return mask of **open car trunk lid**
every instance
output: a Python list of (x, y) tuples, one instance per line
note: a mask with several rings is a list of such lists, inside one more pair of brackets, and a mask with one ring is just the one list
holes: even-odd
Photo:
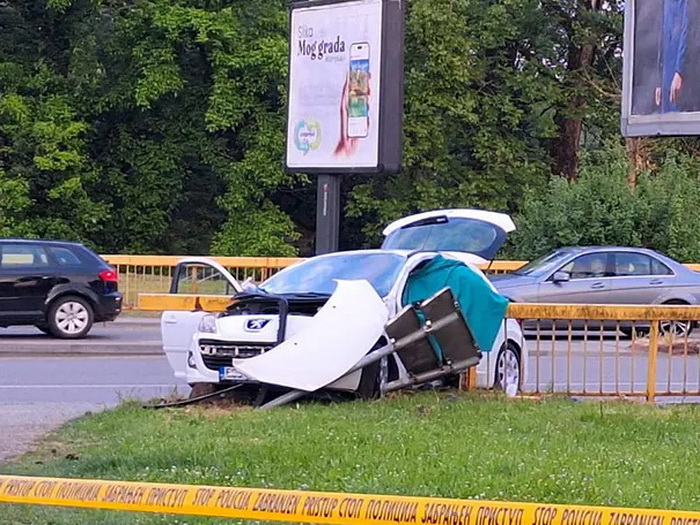
[(409, 216), (393, 222), (384, 229), (385, 238), (381, 249), (438, 252), (451, 253), (455, 255), (468, 254), (475, 256), (468, 261), (479, 264), (492, 260), (505, 242), (508, 233), (515, 230), (515, 225), (508, 214), (472, 209), (449, 209), (430, 211)]

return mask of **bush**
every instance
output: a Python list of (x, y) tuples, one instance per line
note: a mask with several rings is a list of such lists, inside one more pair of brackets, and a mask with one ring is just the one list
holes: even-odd
[(642, 246), (652, 248), (684, 262), (700, 261), (700, 192), (697, 161), (671, 152), (660, 167), (653, 172), (640, 174), (636, 188), (632, 191), (627, 180), (629, 165), (624, 149), (616, 144), (603, 150), (587, 154), (583, 159), (579, 179), (572, 182), (559, 177), (550, 181), (547, 193), (527, 191), (521, 209), (515, 219), (518, 229), (513, 236), (509, 256), (522, 259), (530, 259), (557, 247), (576, 245), (609, 245)]

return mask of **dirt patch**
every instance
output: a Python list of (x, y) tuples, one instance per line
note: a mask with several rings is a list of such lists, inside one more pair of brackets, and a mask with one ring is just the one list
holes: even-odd
[[(658, 352), (673, 355), (700, 355), (700, 340), (676, 340), (672, 342), (661, 339), (658, 343)], [(630, 350), (641, 351), (649, 351), (649, 339), (640, 339), (630, 345)]]
[(88, 412), (100, 411), (100, 407), (93, 404), (81, 403), (18, 403), (12, 404), (0, 404), (0, 426), (3, 430), (3, 437), (0, 441), (0, 464), (5, 461), (18, 456), (34, 448), (36, 442), (45, 435), (70, 420), (84, 415)]

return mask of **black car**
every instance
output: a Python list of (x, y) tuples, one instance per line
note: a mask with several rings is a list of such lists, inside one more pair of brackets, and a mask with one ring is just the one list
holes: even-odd
[(97, 255), (81, 244), (40, 240), (0, 239), (0, 327), (19, 325), (33, 325), (44, 332), (60, 338), (74, 339), (86, 336), (94, 323), (114, 320), (122, 310), (122, 297), (118, 290), (118, 279), (116, 271)]

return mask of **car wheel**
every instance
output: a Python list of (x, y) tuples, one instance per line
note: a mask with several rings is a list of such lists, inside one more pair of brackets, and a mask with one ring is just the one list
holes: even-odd
[(512, 384), (516, 385), (518, 390), (520, 390), (521, 373), (520, 352), (513, 342), (508, 342), (506, 346), (499, 353), (496, 362), (495, 379), (494, 388), (505, 391), (508, 386)]
[(692, 330), (692, 321), (664, 321), (659, 323), (659, 330), (661, 335), (672, 335), (676, 338), (684, 338), (689, 335)]
[(65, 296), (58, 299), (50, 306), (48, 317), (48, 326), (51, 334), (58, 338), (69, 339), (75, 339), (85, 337), (92, 327), (94, 318), (94, 314), (93, 309), (87, 301), (77, 296)]
[[(659, 329), (660, 335), (672, 335), (677, 338), (684, 338), (689, 335), (693, 328), (693, 321), (663, 321), (659, 323)], [(664, 305), (687, 305), (688, 303), (678, 300), (669, 301)]]

